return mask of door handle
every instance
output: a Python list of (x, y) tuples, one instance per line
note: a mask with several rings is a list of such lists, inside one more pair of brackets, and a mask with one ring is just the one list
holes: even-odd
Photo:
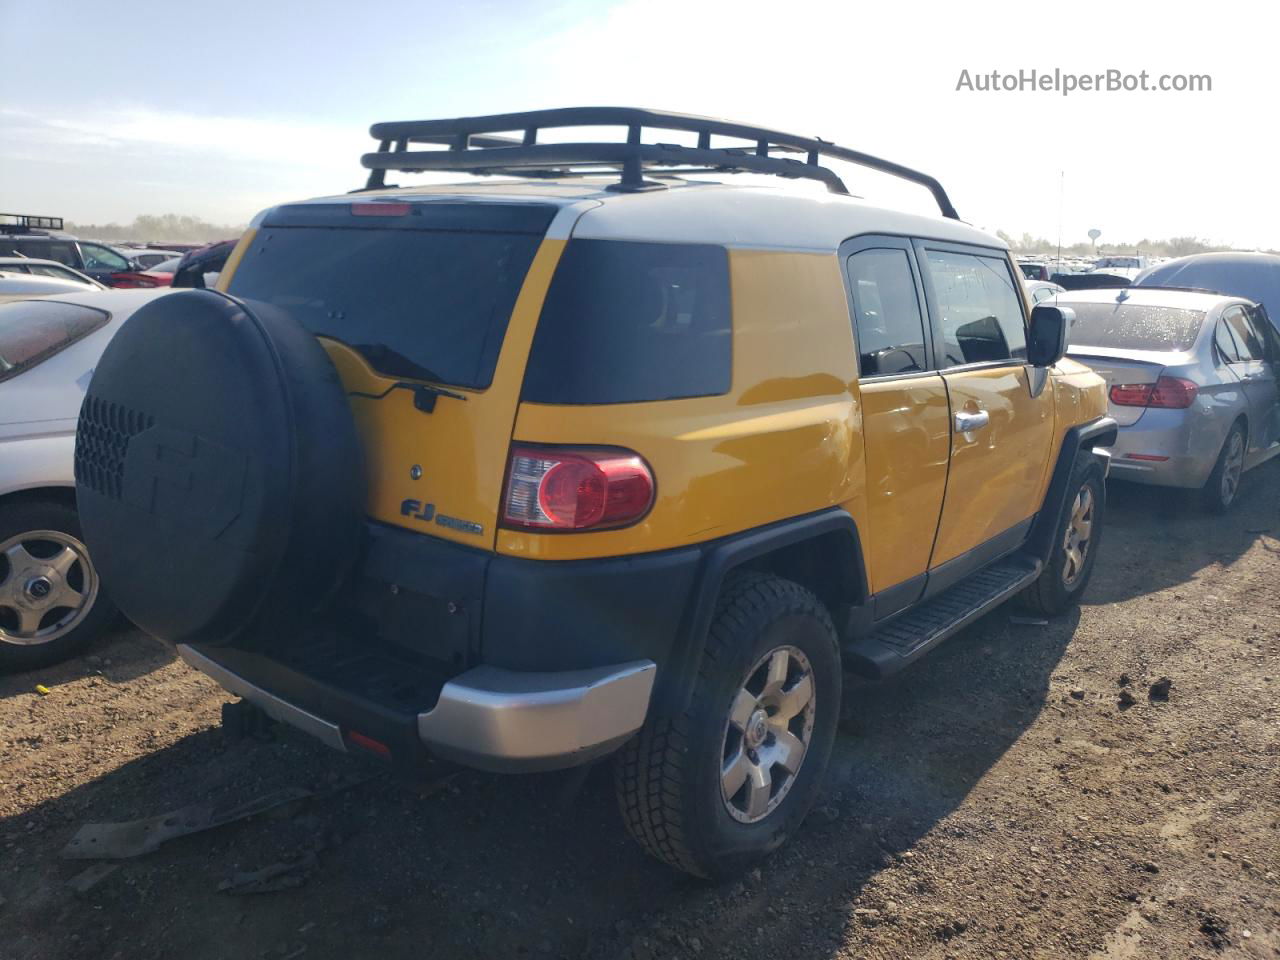
[(974, 413), (966, 412), (957, 412), (954, 417), (955, 431), (961, 433), (968, 433), (982, 428), (988, 425), (990, 418), (988, 411), (980, 410)]

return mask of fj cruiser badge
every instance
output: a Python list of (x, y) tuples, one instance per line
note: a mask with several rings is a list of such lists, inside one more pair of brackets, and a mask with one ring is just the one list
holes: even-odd
[(433, 519), (437, 524), (460, 532), (478, 535), (483, 534), (483, 525), (441, 514), (437, 514), (435, 504), (425, 504), (415, 499), (402, 500), (400, 511), (402, 516), (430, 523)]
[(424, 504), (415, 499), (406, 499), (402, 501), (400, 509), (401, 515), (426, 522), (430, 522), (435, 515), (435, 504)]

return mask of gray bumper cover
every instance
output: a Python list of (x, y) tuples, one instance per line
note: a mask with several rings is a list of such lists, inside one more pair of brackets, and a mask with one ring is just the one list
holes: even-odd
[[(610, 752), (644, 724), (656, 671), (653, 661), (644, 660), (592, 669), (544, 673), (516, 672), (488, 666), (475, 667), (446, 683), (434, 708), (417, 716), (419, 738), (434, 755), (483, 769), (507, 772), (563, 768), (583, 763)], [(273, 718), (302, 730), (339, 750), (347, 749), (339, 726), (275, 695), (227, 669), (191, 647), (181, 644), (177, 650), (184, 661), (212, 678), (225, 689), (257, 705)]]

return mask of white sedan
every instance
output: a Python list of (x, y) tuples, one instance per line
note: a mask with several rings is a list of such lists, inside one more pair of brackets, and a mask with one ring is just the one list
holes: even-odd
[(17, 257), (0, 257), (0, 302), (41, 296), (83, 292), (87, 290), (107, 290), (101, 283), (74, 269), (55, 261)]
[(81, 537), (76, 509), (73, 462), (76, 426), (84, 393), (106, 345), (131, 314), (147, 302), (170, 292), (166, 289), (82, 291), (0, 303), (0, 671), (29, 669), (65, 659), (87, 643), (112, 619), (113, 612)]

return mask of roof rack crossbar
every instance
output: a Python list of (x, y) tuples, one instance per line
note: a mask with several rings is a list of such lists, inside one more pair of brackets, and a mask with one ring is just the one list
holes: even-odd
[[(750, 172), (816, 180), (837, 194), (849, 194), (839, 175), (819, 162), (824, 158), (845, 161), (928, 188), (945, 218), (960, 219), (943, 187), (935, 178), (911, 168), (823, 140), (706, 117), (623, 107), (580, 107), (463, 118), (373, 124), (369, 133), (380, 143), (377, 152), (364, 154), (361, 164), (371, 171), (365, 190), (382, 189), (386, 171), (447, 171), (486, 174), (559, 170), (565, 176), (582, 175), (584, 170), (621, 169), (621, 181), (614, 189), (637, 190), (652, 186), (642, 178), (645, 171), (668, 168), (708, 168), (717, 172)], [(546, 129), (588, 126), (626, 126), (626, 142), (539, 143), (539, 134)], [(645, 128), (697, 133), (697, 146), (644, 143), (641, 135)], [(712, 135), (746, 142), (738, 147), (711, 147)], [(445, 145), (447, 149), (413, 149), (414, 145)], [(778, 156), (785, 153), (800, 154), (804, 159)], [(519, 137), (500, 135), (519, 130)]]
[(8, 228), (6, 232), (14, 233), (27, 232), (34, 230), (47, 230), (60, 231), (64, 229), (64, 223), (63, 218), (57, 217), (17, 214), (0, 213), (0, 230)]

